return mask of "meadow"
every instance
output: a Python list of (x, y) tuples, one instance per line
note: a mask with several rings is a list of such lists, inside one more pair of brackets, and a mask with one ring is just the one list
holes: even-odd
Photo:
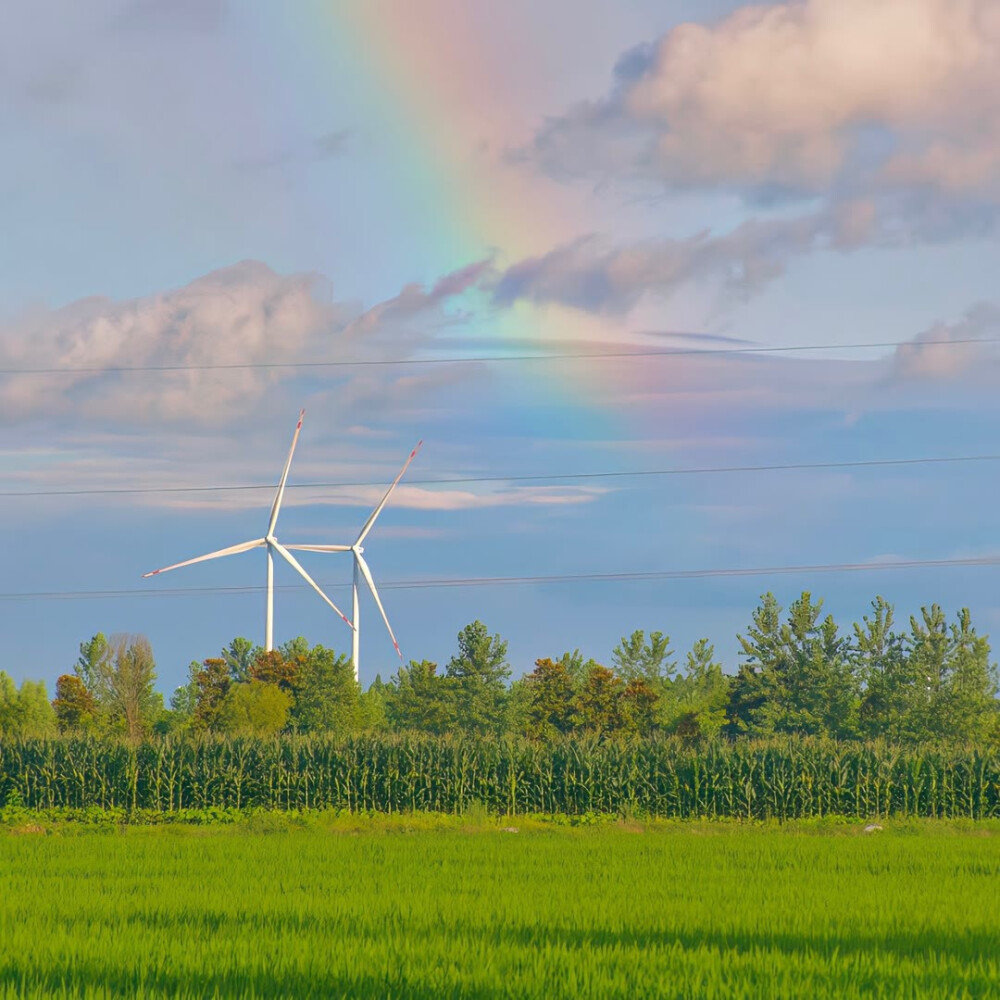
[(0, 996), (469, 997), (667, 996), (672, 997), (976, 997), (990, 995), (1000, 981), (1000, 825), (889, 821), (884, 831), (865, 835), (860, 824), (837, 821), (784, 824), (617, 822), (582, 824), (529, 819), (501, 820), (474, 812), (464, 817), (263, 814), (230, 825), (135, 827), (23, 818), (0, 829)]

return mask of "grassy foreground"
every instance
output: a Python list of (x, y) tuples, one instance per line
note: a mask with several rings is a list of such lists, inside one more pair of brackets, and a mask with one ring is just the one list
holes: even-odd
[(486, 819), (330, 817), (295, 830), (286, 819), (262, 817), (232, 826), (88, 828), (79, 824), (25, 823), (0, 829), (0, 996), (566, 997), (613, 996), (723, 997), (988, 996), (1000, 982), (1000, 838), (997, 827), (909, 824), (862, 837), (859, 826), (746, 827), (733, 824), (607, 824), (576, 828), (520, 819), (516, 835)]

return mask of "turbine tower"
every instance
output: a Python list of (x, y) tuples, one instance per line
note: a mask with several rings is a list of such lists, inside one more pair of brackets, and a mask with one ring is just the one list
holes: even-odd
[(422, 440), (412, 450), (400, 471), (364, 524), (353, 545), (327, 545), (289, 544), (288, 549), (313, 552), (351, 552), (353, 557), (352, 610), (353, 631), (352, 656), (355, 680), (359, 682), (360, 622), (359, 589), (359, 577), (363, 577), (374, 599), (397, 654), (402, 661), (402, 654), (377, 591), (371, 571), (363, 555), (364, 549), (363, 544), (393, 492), (422, 445)]
[(274, 553), (278, 554), (291, 565), (330, 607), (356, 632), (355, 626), (320, 588), (284, 545), (280, 543), (275, 535), (275, 529), (293, 456), (301, 429), (305, 411), (301, 410), (288, 455), (271, 509), (265, 536), (248, 541), (174, 564), (143, 574), (145, 578), (193, 564), (240, 553), (265, 546), (267, 561), (267, 587), (265, 625), (265, 648), (269, 653), (273, 648), (273, 602), (274, 580)]

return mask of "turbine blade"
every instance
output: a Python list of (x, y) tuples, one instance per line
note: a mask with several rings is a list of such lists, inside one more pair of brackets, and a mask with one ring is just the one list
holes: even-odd
[(272, 507), (267, 532), (267, 536), (273, 535), (274, 530), (280, 509), (293, 456), (301, 429), (305, 411), (304, 408), (300, 413), (284, 468), (280, 480)]
[(372, 575), (368, 566), (362, 555), (355, 551), (355, 557), (380, 612), (393, 644), (398, 656), (402, 660), (403, 657), (376, 589)]
[(317, 552), (346, 552), (351, 551), (351, 546), (345, 545), (322, 545), (300, 544), (286, 544), (285, 547), (291, 550)]
[(265, 539), (261, 538), (219, 550), (142, 574), (146, 578), (179, 568), (197, 563), (244, 552), (265, 544)]
[(354, 625), (339, 608), (335, 605), (284, 546), (272, 539), (269, 543), (288, 562), (332, 609), (354, 630)]
[(355, 544), (358, 545), (362, 544), (388, 500), (390, 496), (419, 450), (422, 444), (421, 439), (411, 452), (399, 473), (387, 490), (382, 499), (373, 511), (363, 526)]

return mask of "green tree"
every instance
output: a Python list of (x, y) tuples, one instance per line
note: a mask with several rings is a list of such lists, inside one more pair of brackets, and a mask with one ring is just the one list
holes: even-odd
[(936, 739), (958, 742), (973, 742), (985, 739), (992, 733), (995, 721), (997, 680), (995, 666), (991, 664), (988, 639), (975, 633), (968, 608), (959, 612), (955, 623), (949, 625), (939, 605), (921, 608), (920, 616), (911, 616), (911, 629), (906, 645), (917, 689), (908, 729), (911, 739)]
[(188, 667), (188, 679), (186, 683), (177, 687), (170, 698), (170, 709), (182, 723), (189, 723), (193, 722), (198, 701), (199, 687), (197, 678), (202, 669), (202, 663), (193, 660)]
[(527, 720), (530, 733), (536, 737), (549, 738), (570, 732), (574, 723), (574, 701), (575, 691), (572, 678), (564, 663), (545, 658), (536, 660), (535, 669), (525, 677), (529, 698)]
[(95, 693), (96, 699), (112, 728), (120, 730), (131, 740), (139, 740), (162, 708), (162, 698), (158, 698), (154, 690), (156, 674), (152, 649), (147, 638), (141, 635), (115, 634), (108, 641), (108, 653), (101, 661)]
[(912, 738), (911, 726), (913, 709), (921, 691), (914, 668), (915, 663), (906, 656), (903, 636), (893, 630), (894, 608), (882, 596), (876, 596), (871, 605), (871, 614), (863, 616), (862, 623), (854, 623), (854, 639), (851, 652), (854, 672), (861, 686), (859, 717), (860, 732), (868, 738), (884, 738), (897, 742)]
[(454, 727), (455, 713), (454, 685), (448, 677), (437, 674), (437, 664), (426, 660), (420, 661), (411, 660), (407, 666), (402, 666), (387, 688), (386, 697), (386, 713), (390, 726), (396, 731), (415, 731), (438, 735), (448, 732)]
[(648, 642), (643, 630), (635, 630), (630, 637), (622, 637), (619, 645), (613, 650), (612, 657), (616, 674), (626, 682), (642, 677), (652, 689), (657, 690), (670, 681), (677, 669), (676, 661), (672, 660), (673, 652), (669, 647), (670, 638), (659, 631), (650, 632)]
[(574, 689), (578, 689), (584, 682), (592, 667), (598, 665), (594, 659), (590, 658), (585, 659), (578, 648), (571, 652), (564, 652), (557, 662), (565, 668), (571, 679)]
[(87, 729), (93, 724), (97, 711), (97, 707), (93, 697), (79, 677), (74, 674), (63, 674), (56, 681), (56, 697), (52, 704), (58, 727), (61, 732), (69, 732)]
[(769, 697), (770, 675), (783, 667), (785, 659), (782, 637), (782, 608), (772, 593), (768, 592), (761, 597), (761, 602), (754, 611), (746, 636), (737, 636), (743, 650), (744, 659), (733, 682), (726, 711), (728, 721), (726, 730), (729, 736), (753, 735), (765, 730), (764, 711)]
[(40, 738), (54, 735), (57, 730), (57, 721), (54, 709), (49, 700), (44, 682), (25, 679), (21, 684), (18, 693), (18, 700), (21, 718), (22, 733), (25, 737)]
[(822, 601), (814, 602), (807, 591), (789, 607), (787, 622), (775, 625), (781, 610), (771, 594), (766, 595), (755, 613), (747, 636), (739, 636), (750, 672), (734, 689), (742, 695), (752, 692), (759, 702), (750, 714), (748, 729), (758, 734), (787, 733), (849, 737), (856, 732), (858, 692), (848, 653), (848, 642), (839, 636), (837, 625), (831, 616), (821, 619)]
[(531, 706), (531, 692), (526, 675), (512, 681), (507, 690), (505, 700), (502, 733), (514, 736), (530, 736), (534, 735), (529, 715)]
[(244, 637), (235, 637), (222, 652), (220, 657), (227, 663), (232, 679), (237, 682), (242, 683), (250, 680), (250, 669), (261, 649), (249, 639)]
[(80, 655), (74, 667), (74, 672), (89, 692), (93, 695), (97, 692), (110, 652), (108, 641), (104, 633), (97, 633), (88, 641), (80, 644)]
[(56, 716), (47, 696), (44, 682), (24, 679), (18, 689), (11, 676), (0, 670), (0, 736), (22, 739), (47, 737), (56, 732)]
[(361, 692), (359, 704), (359, 728), (361, 732), (379, 734), (388, 732), (390, 727), (387, 715), (387, 706), (390, 695), (390, 686), (383, 682), (380, 675), (376, 674), (375, 679), (366, 691)]
[(360, 721), (360, 688), (355, 680), (351, 658), (345, 654), (338, 654), (320, 644), (296, 654), (294, 701), (291, 710), (292, 725), (300, 732), (329, 732), (343, 735), (357, 731)]
[(283, 730), (288, 720), (293, 698), (290, 694), (273, 684), (252, 681), (233, 684), (229, 689), (220, 706), (218, 716), (218, 728), (223, 732), (235, 735), (271, 736)]
[(705, 637), (696, 641), (692, 649), (686, 654), (685, 675), (676, 680), (673, 686), (673, 703), (676, 713), (669, 727), (680, 735), (688, 737), (716, 737), (726, 724), (726, 709), (730, 699), (731, 679), (723, 673), (722, 666), (715, 658), (714, 646)]
[(998, 707), (996, 698), (998, 689), (997, 666), (990, 662), (990, 649), (988, 637), (978, 635), (972, 625), (970, 610), (965, 607), (958, 612), (957, 620), (951, 627), (951, 645), (948, 674), (942, 705), (942, 720), (948, 738), (957, 742), (983, 743), (995, 732)]
[(453, 682), (456, 701), (456, 724), (470, 734), (498, 733), (503, 725), (506, 683), (511, 671), (506, 659), (508, 643), (498, 635), (490, 636), (485, 625), (477, 620), (464, 628), (458, 635), (459, 653), (448, 662), (446, 676)]

